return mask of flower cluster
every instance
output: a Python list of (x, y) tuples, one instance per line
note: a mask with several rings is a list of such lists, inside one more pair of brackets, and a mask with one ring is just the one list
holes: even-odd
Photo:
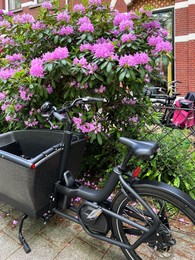
[(0, 71), (0, 79), (5, 80), (6, 80), (12, 77), (15, 73), (19, 71), (21, 69), (6, 68), (7, 69), (1, 68)]
[(94, 30), (94, 27), (89, 18), (85, 16), (82, 18), (80, 18), (77, 24), (79, 25), (79, 29), (78, 27), (79, 32), (83, 32), (87, 33), (88, 32), (92, 32), (93, 34)]
[(60, 28), (59, 35), (69, 35), (73, 33), (74, 31), (73, 27), (71, 26), (63, 26)]
[[(97, 121), (92, 121), (91, 123), (85, 122), (84, 123), (81, 117), (77, 118), (78, 117), (73, 117), (73, 121), (77, 128), (77, 129), (81, 130), (82, 133), (90, 133), (92, 132), (96, 134), (101, 132), (102, 127), (101, 124), (96, 122)], [(82, 116), (81, 114), (80, 116)]]
[(68, 11), (62, 11), (64, 12), (60, 12), (57, 16), (57, 21), (64, 21), (68, 23), (70, 22), (70, 17), (67, 12)]
[(42, 30), (46, 28), (46, 25), (42, 22), (38, 21), (34, 23), (33, 23), (31, 27), (32, 27), (33, 30)]
[(13, 17), (13, 22), (16, 23), (23, 24), (27, 23), (31, 23), (31, 24), (35, 22), (35, 20), (33, 16), (29, 14), (25, 14), (25, 13), (21, 15), (17, 15)]
[(83, 56), (81, 59), (76, 58), (73, 60), (73, 64), (86, 69), (86, 71), (87, 69), (86, 74), (93, 74), (98, 68), (98, 66), (94, 63), (89, 64), (87, 61)]
[(77, 4), (75, 5), (74, 5), (73, 9), (75, 12), (79, 12), (84, 13), (85, 11), (85, 7), (81, 4)]
[(160, 36), (152, 36), (148, 37), (148, 42), (150, 46), (154, 46), (156, 48), (152, 51), (154, 52), (158, 52), (157, 53), (164, 51), (164, 52), (168, 52), (172, 51), (172, 45), (169, 41), (165, 40)]
[(124, 67), (132, 67), (143, 64), (147, 64), (149, 61), (149, 57), (147, 53), (142, 52), (140, 53), (136, 53), (133, 55), (126, 55), (122, 56), (119, 60), (119, 66)]
[(42, 3), (42, 7), (46, 9), (51, 10), (53, 6), (52, 6), (51, 2), (47, 1), (45, 1)]

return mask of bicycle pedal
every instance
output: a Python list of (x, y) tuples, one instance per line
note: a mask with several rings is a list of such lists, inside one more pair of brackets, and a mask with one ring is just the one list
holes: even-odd
[(87, 216), (87, 220), (96, 220), (102, 213), (103, 212), (102, 209), (98, 208), (99, 209), (95, 209)]

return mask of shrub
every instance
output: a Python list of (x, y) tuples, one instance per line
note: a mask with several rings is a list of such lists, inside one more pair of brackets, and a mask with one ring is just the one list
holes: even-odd
[(159, 22), (153, 18), (150, 11), (141, 9), (137, 14), (132, 12), (126, 13), (120, 13), (101, 4), (101, 0), (89, 0), (87, 7), (81, 4), (73, 6), (73, 11), (69, 12), (64, 9), (59, 10), (59, 0), (51, 2), (43, 2), (41, 11), (37, 19), (28, 14), (16, 15), (1, 12), (0, 31), (0, 40), (3, 50), (0, 54), (1, 59), (0, 80), (0, 100), (3, 119), (0, 123), (2, 131), (13, 129), (19, 129), (27, 127), (39, 127), (44, 124), (44, 119), (38, 114), (38, 109), (45, 100), (49, 100), (57, 106), (61, 106), (66, 101), (71, 100), (79, 96), (88, 96), (105, 97), (108, 102), (103, 107), (97, 121), (92, 112), (80, 114), (76, 110), (74, 121), (77, 128), (84, 132), (88, 132), (91, 141), (97, 140), (101, 144), (103, 140), (109, 137), (115, 139), (123, 133), (130, 133), (132, 128), (144, 111), (134, 103), (142, 104), (145, 100), (143, 96), (143, 86), (150, 81), (151, 83), (157, 79), (162, 80), (159, 67), (160, 58), (167, 64), (172, 46), (166, 39), (167, 34), (160, 26)]
[[(71, 13), (64, 9), (59, 10), (59, 0), (49, 2), (43, 2), (41, 10), (37, 19), (28, 14), (18, 15), (0, 12), (0, 45), (4, 48), (0, 55), (0, 97), (1, 113), (0, 126), (2, 132), (15, 129), (21, 129), (33, 127), (49, 127), (39, 113), (39, 109), (43, 102), (47, 100), (51, 102), (57, 107), (80, 96), (92, 96), (106, 98), (107, 103), (94, 105), (91, 110), (81, 112), (79, 107), (73, 111), (75, 128), (83, 132), (87, 132), (91, 142), (96, 141), (97, 145), (92, 147), (91, 156), (87, 158), (88, 162), (98, 171), (105, 168), (111, 164), (116, 153), (115, 144), (116, 139), (121, 135), (136, 137), (138, 128), (147, 110), (143, 105), (147, 102), (142, 90), (146, 83), (151, 84), (157, 80), (163, 80), (163, 76), (160, 71), (160, 61), (167, 65), (170, 58), (171, 44), (166, 40), (167, 32), (160, 27), (160, 23), (153, 18), (150, 11), (141, 9), (138, 13), (131, 12), (127, 13), (120, 13), (102, 4), (100, 0), (90, 0), (85, 6), (81, 4), (74, 6)], [(99, 166), (94, 160), (94, 153), (99, 162)], [(100, 147), (104, 140), (104, 148)]]

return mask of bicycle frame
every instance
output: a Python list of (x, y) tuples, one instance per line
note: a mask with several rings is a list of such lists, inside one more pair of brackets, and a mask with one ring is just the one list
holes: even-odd
[[(147, 240), (155, 231), (158, 226), (159, 222), (158, 217), (142, 198), (134, 191), (131, 185), (134, 179), (130, 174), (125, 171), (127, 163), (132, 155), (129, 151), (121, 165), (115, 167), (108, 180), (104, 187), (100, 190), (95, 190), (81, 185), (77, 188), (73, 187), (67, 187), (64, 183), (61, 170), (59, 175), (61, 179), (55, 184), (54, 193), (54, 197), (57, 197), (57, 194), (60, 194), (64, 196), (64, 200), (66, 203), (63, 203), (63, 210), (68, 209), (77, 213), (80, 217), (81, 208), (85, 206), (90, 206), (95, 210), (99, 210), (110, 217), (118, 219), (134, 227), (143, 232), (143, 235), (132, 245), (125, 244), (108, 237), (105, 235), (96, 234), (90, 231), (87, 227), (82, 221), (81, 217), (76, 218), (70, 214), (62, 212), (58, 208), (54, 208), (53, 212), (62, 216), (83, 226), (83, 228), (89, 235), (102, 240), (126, 249), (131, 250), (135, 249), (141, 244)], [(146, 227), (129, 220), (122, 216), (113, 212), (106, 207), (101, 206), (105, 204), (108, 205), (111, 203), (107, 200), (115, 188), (119, 181), (124, 190), (125, 194), (130, 194), (126, 196), (133, 196), (142, 204), (146, 211), (153, 221), (153, 225), (149, 228)], [(68, 155), (68, 147), (70, 146), (71, 140), (72, 132), (65, 130), (63, 140), (65, 149), (64, 150), (64, 158), (62, 158), (60, 170), (62, 166), (65, 162)], [(70, 199), (75, 197), (78, 197), (86, 201), (82, 205), (78, 207), (69, 206), (66, 201), (70, 201)], [(123, 176), (125, 173), (130, 177), (128, 183)]]

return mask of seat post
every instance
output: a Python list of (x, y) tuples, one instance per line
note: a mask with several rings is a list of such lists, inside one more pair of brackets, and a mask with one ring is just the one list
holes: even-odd
[(120, 165), (120, 167), (119, 165), (120, 170), (125, 171), (126, 169), (127, 164), (132, 156), (133, 154), (132, 150), (129, 150), (123, 161)]

